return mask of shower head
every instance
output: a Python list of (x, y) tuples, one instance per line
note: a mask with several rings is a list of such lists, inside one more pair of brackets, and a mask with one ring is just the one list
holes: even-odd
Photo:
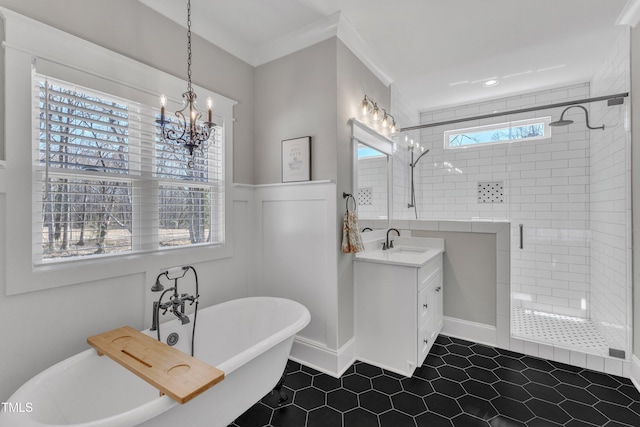
[(575, 122), (572, 120), (564, 119), (553, 122), (549, 123), (549, 127), (550, 126), (558, 127), (565, 126), (569, 125)]
[(158, 275), (154, 284), (151, 288), (151, 291), (154, 292), (159, 292), (164, 290), (164, 286), (160, 283), (160, 277), (164, 275), (166, 276), (166, 270)]
[(590, 127), (589, 122), (588, 112), (586, 108), (580, 105), (568, 106), (562, 113), (559, 120), (549, 123), (549, 126), (559, 127), (560, 126), (566, 126), (574, 123), (574, 120), (564, 119), (564, 115), (569, 109), (574, 108), (580, 108), (585, 112), (585, 117), (586, 125), (588, 129), (599, 129), (604, 130), (606, 126), (602, 125), (601, 127)]

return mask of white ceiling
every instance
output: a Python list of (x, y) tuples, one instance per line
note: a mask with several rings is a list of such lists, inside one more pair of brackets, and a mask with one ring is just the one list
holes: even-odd
[[(621, 28), (615, 25), (628, 0), (396, 0), (192, 0), (192, 31), (241, 59), (255, 66), (336, 34), (348, 44), (381, 79), (385, 84), (393, 83), (410, 103), (420, 111), (587, 81), (593, 76)], [(139, 0), (145, 4), (186, 27), (186, 1), (166, 0)], [(482, 82), (495, 77), (501, 82), (492, 88), (483, 87)]]

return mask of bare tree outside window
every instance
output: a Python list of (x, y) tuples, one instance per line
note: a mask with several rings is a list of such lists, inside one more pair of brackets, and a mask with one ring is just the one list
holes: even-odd
[[(148, 132), (150, 140), (142, 143), (130, 135), (130, 120), (141, 120), (130, 109), (127, 101), (122, 102), (113, 97), (97, 95), (91, 91), (41, 77), (38, 85), (39, 119), (39, 163), (43, 166), (41, 201), (42, 220), (40, 224), (42, 239), (41, 249), (43, 261), (72, 257), (133, 252), (136, 239), (145, 239), (136, 230), (134, 210), (142, 209), (148, 216), (138, 220), (157, 225), (155, 230), (142, 232), (156, 234), (159, 247), (168, 247), (217, 242), (220, 226), (219, 210), (211, 207), (220, 203), (219, 182), (223, 171), (219, 166), (212, 182), (207, 149), (196, 158), (195, 168), (187, 168), (188, 155), (183, 148), (162, 141), (157, 130)], [(138, 186), (145, 193), (134, 197)], [(150, 220), (148, 212), (154, 212), (157, 220)], [(155, 209), (151, 206), (140, 207), (139, 203), (155, 204)], [(147, 227), (147, 223), (138, 225), (138, 229)], [(144, 179), (148, 184), (140, 185)]]
[(548, 117), (542, 119), (524, 120), (529, 123), (521, 123), (524, 121), (509, 123), (504, 123), (501, 125), (481, 126), (473, 128), (445, 131), (445, 148), (454, 148), (487, 144), (503, 143), (548, 138)]

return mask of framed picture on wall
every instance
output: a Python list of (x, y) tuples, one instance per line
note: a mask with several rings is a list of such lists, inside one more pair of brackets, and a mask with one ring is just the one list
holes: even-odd
[(307, 136), (298, 138), (282, 140), (282, 182), (286, 182), (307, 181), (311, 180), (311, 136)]

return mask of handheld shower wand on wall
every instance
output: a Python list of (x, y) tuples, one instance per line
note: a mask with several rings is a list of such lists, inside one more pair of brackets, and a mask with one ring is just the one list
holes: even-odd
[[(414, 141), (411, 139), (408, 144), (408, 149), (411, 153), (411, 160), (409, 164), (411, 169), (410, 176), (411, 183), (410, 194), (410, 201), (407, 206), (409, 208), (414, 208), (416, 218), (417, 220), (417, 210), (415, 197), (414, 174), (414, 169), (417, 164), (422, 157), (430, 151), (429, 149), (425, 150), (423, 146), (421, 146), (417, 143), (414, 144)], [(422, 153), (414, 161), (414, 151), (419, 151)]]

